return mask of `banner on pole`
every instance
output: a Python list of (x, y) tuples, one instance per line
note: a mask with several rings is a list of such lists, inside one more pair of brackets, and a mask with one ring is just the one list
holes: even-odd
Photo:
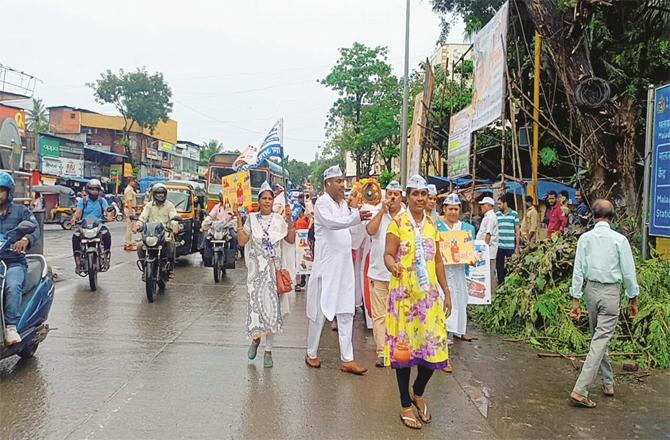
[(655, 90), (655, 102), (653, 128), (652, 153), (653, 160), (652, 169), (651, 199), (650, 204), (651, 209), (649, 235), (670, 237), (670, 83)]
[(473, 46), (474, 75), (473, 94), (472, 104), (473, 108), (472, 131), (475, 131), (488, 125), (501, 117), (503, 112), (505, 83), (504, 77), (506, 58), (506, 44), (508, 16), (508, 4), (506, 1), (495, 15), (475, 36)]
[(283, 119), (279, 119), (273, 126), (263, 140), (259, 148), (248, 146), (233, 163), (233, 168), (238, 171), (252, 169), (263, 164), (268, 158), (275, 157), (283, 159)]
[(466, 279), (468, 287), (468, 304), (483, 305), (491, 304), (492, 291), (491, 286), (490, 255), (489, 247), (484, 240), (474, 240), (475, 263), (474, 267), (466, 266)]
[(448, 166), (448, 178), (455, 178), (465, 176), (470, 174), (469, 162), (471, 143), (471, 128), (472, 106), (468, 106), (457, 113), (451, 116), (449, 128), (448, 151), (448, 156), (447, 160)]

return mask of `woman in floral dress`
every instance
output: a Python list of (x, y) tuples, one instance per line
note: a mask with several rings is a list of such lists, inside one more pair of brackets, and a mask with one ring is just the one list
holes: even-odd
[[(445, 322), (451, 311), (451, 298), (439, 249), (439, 234), (433, 220), (424, 212), (428, 195), (427, 182), (420, 176), (413, 176), (407, 183), (408, 210), (390, 224), (386, 238), (385, 263), (392, 276), (386, 318), (386, 330), (385, 365), (395, 368), (401, 401), (401, 419), (408, 428), (419, 429), (432, 420), (423, 396), (426, 386), (434, 371), (445, 368), (448, 364), (447, 336)], [(405, 344), (409, 345), (409, 361), (399, 361), (402, 350), (396, 350)], [(415, 365), (419, 371), (410, 393), (409, 384), (411, 369)], [(416, 406), (420, 423), (415, 417), (412, 406)], [(441, 299), (438, 284), (445, 294), (445, 300)]]

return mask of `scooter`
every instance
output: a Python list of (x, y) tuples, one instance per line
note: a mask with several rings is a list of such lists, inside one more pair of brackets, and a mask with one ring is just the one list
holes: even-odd
[(137, 261), (137, 266), (144, 274), (145, 289), (148, 302), (153, 303), (156, 292), (163, 292), (169, 279), (170, 266), (172, 263), (163, 250), (166, 246), (167, 240), (172, 239), (172, 231), (165, 228), (163, 224), (159, 223), (149, 223), (144, 225), (142, 232), (142, 237), (145, 253), (145, 259)]
[(81, 236), (81, 243), (80, 266), (77, 272), (81, 277), (88, 277), (91, 291), (97, 291), (98, 282), (97, 278), (98, 272), (105, 272), (107, 269), (103, 263), (103, 258), (104, 252), (101, 240), (101, 231), (102, 223), (92, 217), (79, 221), (80, 226), (78, 232)]
[(115, 221), (119, 222), (123, 221), (125, 217), (123, 212), (119, 207), (116, 202), (112, 202), (111, 206), (110, 207), (114, 217)]
[[(28, 269), (24, 283), (24, 291), (21, 306), (21, 317), (17, 325), (17, 330), (22, 338), (22, 342), (9, 346), (4, 343), (4, 335), (0, 339), (0, 360), (17, 354), (22, 358), (29, 358), (33, 356), (41, 342), (46, 338), (49, 331), (49, 326), (46, 322), (53, 300), (55, 286), (45, 258), (41, 255), (31, 255), (26, 256)], [(16, 228), (12, 230), (4, 237), (0, 233), (0, 252), (7, 249), (20, 238), (35, 231), (35, 225), (30, 222), (21, 222)], [(0, 262), (0, 322), (3, 333), (6, 326), (4, 316), (4, 296), (7, 267), (5, 262)]]

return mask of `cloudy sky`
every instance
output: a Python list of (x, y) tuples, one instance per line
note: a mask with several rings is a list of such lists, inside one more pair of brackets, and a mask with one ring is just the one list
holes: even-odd
[[(97, 105), (85, 83), (95, 80), (104, 69), (134, 69), (145, 65), (150, 72), (161, 71), (173, 90), (174, 110), (171, 117), (179, 123), (179, 138), (199, 142), (212, 138), (220, 140), (228, 148), (239, 148), (259, 142), (279, 116), (285, 119), (285, 147), (288, 155), (306, 161), (314, 157), (315, 147), (324, 142), (324, 123), (335, 94), (316, 82), (326, 75), (338, 56), (337, 50), (358, 41), (370, 46), (384, 45), (389, 47), (389, 60), (398, 76), (402, 74), (404, 42), (404, 0), (243, 0), (233, 1), (65, 0), (61, 1), (33, 0), (12, 1), (0, 0), (3, 19), (0, 64), (24, 71), (41, 79), (34, 93), (49, 105), (69, 105), (114, 114), (114, 107)], [(439, 32), (439, 20), (431, 10), (430, 0), (412, 0), (410, 58), (410, 69), (433, 52)], [(449, 41), (462, 41), (462, 24), (456, 24)]]

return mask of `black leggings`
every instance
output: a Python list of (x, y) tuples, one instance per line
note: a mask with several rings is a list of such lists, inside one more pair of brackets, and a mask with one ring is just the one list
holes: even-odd
[[(411, 368), (400, 368), (395, 370), (401, 399), (401, 404), (403, 408), (408, 408), (412, 406), (412, 403), (410, 397), (409, 387)], [(417, 377), (413, 385), (413, 391), (416, 396), (423, 396), (426, 386), (433, 374), (435, 370), (419, 365)]]

